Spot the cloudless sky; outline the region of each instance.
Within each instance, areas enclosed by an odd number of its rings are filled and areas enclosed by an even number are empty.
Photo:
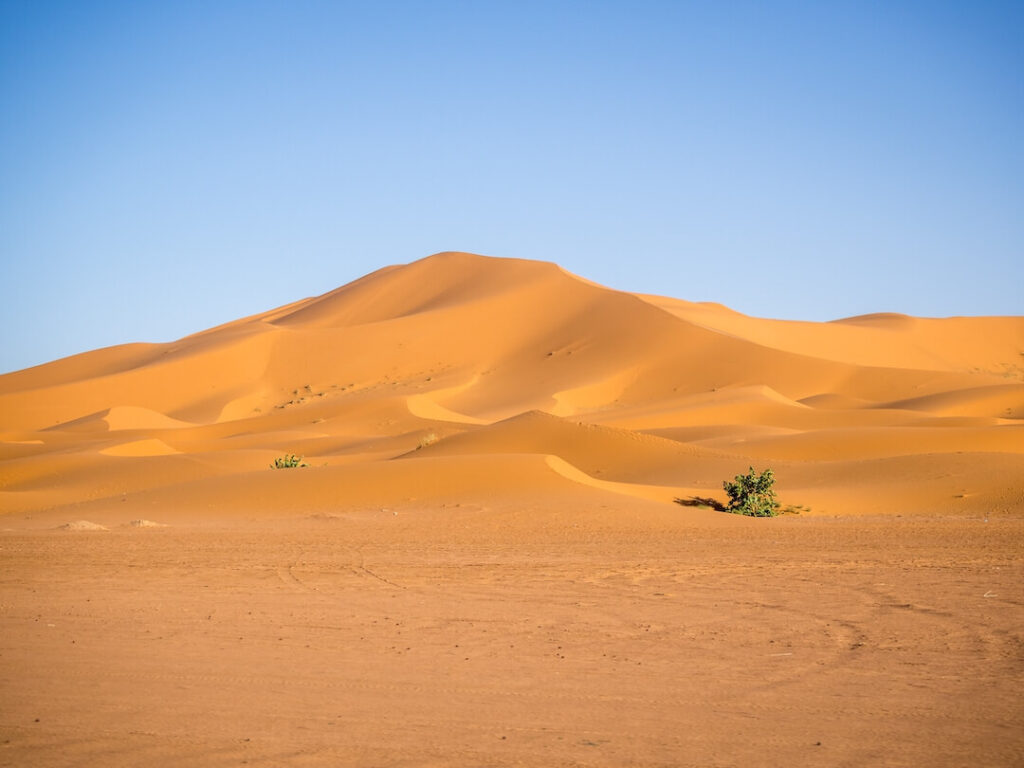
[[[882,310],[929,316],[1024,313],[1024,2],[967,1],[691,2],[514,1],[240,2],[59,2],[0,2],[0,372],[128,341],[164,341],[332,289],[380,267],[450,249],[549,261],[609,287],[724,303],[747,314],[818,321]]]

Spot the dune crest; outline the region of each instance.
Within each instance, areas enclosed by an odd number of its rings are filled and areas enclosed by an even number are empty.
[[[76,498],[100,506],[138,492],[170,515],[178,502],[211,493],[213,515],[254,508],[327,508],[360,499],[381,503],[426,495],[452,500],[517,481],[526,494],[570,488],[669,503],[677,492],[721,493],[721,481],[753,463],[776,466],[781,489],[828,500],[829,513],[863,513],[863,487],[875,482],[867,468],[899,456],[902,476],[885,480],[892,506],[871,505],[872,513],[976,513],[993,498],[1024,498],[1024,470],[993,477],[990,466],[1017,467],[1024,442],[1024,317],[928,318],[883,314],[816,323],[751,318],[720,305],[620,292],[577,277],[550,263],[445,252],[405,265],[385,267],[346,286],[164,344],[113,346],[0,377],[0,510],[56,515]],[[935,454],[963,456],[957,481],[971,492],[944,500],[914,490],[925,487],[934,475]],[[309,469],[268,470],[275,457],[303,455]],[[332,493],[323,473],[337,472],[356,485]],[[1004,513],[1024,513],[1016,501]],[[277,494],[286,482],[291,496]]]

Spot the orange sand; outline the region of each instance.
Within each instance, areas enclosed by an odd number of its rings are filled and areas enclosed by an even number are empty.
[[[715,305],[618,292],[584,281],[550,264],[446,252],[405,266],[384,268],[336,291],[172,342],[109,347],[0,377],[0,610],[0,764],[498,765],[1011,764],[1024,760],[1022,627],[1024,594],[1024,317],[921,319],[889,314],[815,323],[755,319]],[[757,522],[673,503],[676,498],[723,497],[721,482],[751,465],[775,469],[782,503],[803,506],[801,515]],[[270,470],[274,457],[303,455],[308,469]]]

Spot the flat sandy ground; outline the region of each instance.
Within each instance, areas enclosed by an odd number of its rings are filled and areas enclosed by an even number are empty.
[[[741,520],[683,507],[667,511],[468,506],[439,509],[408,507],[296,519],[100,531],[9,531],[1,534],[0,765],[504,766],[1021,765],[1024,754],[1024,523],[1018,520],[825,518]]]

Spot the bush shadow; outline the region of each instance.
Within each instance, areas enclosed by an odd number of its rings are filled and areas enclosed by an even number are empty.
[[[717,500],[709,497],[692,496],[684,498],[676,498],[674,502],[684,507],[709,508],[720,512],[724,512],[728,511],[726,506]]]

